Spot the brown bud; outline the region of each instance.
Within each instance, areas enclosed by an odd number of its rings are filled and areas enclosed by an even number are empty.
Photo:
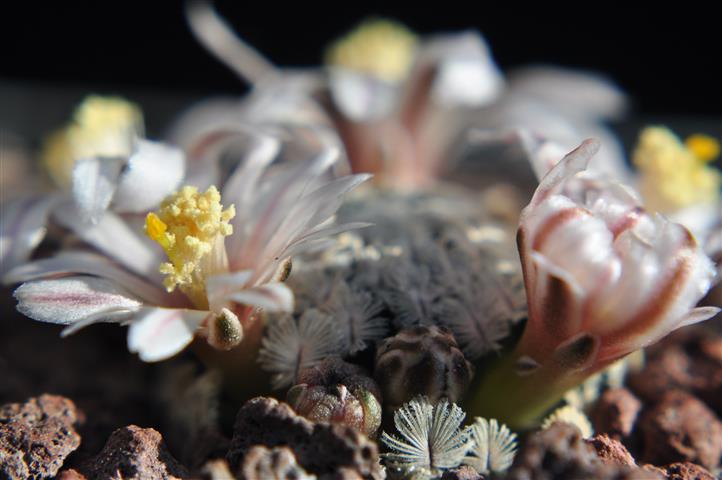
[[[211,316],[208,323],[208,336],[207,340],[210,345],[219,350],[229,350],[239,344],[243,337],[243,328],[237,316],[227,308],[223,308],[219,314]]]
[[[451,402],[457,402],[469,385],[473,374],[473,367],[464,357],[450,331],[446,328],[434,326],[425,327],[421,326],[400,331],[397,335],[385,340],[378,348],[374,376],[382,391],[385,407],[391,410],[397,410],[404,403],[419,395],[426,396],[433,405],[443,398],[447,398]]]

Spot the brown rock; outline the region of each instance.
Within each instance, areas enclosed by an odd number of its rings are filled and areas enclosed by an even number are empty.
[[[636,466],[635,460],[623,444],[616,440],[604,434],[585,440],[585,442],[595,448],[598,457],[605,463],[608,464],[632,466]]]
[[[711,329],[698,328],[680,330],[646,351],[646,365],[642,371],[631,374],[628,380],[629,387],[645,401],[656,403],[667,390],[680,389],[692,393],[703,401],[719,415],[722,415],[722,336]]]
[[[668,392],[663,396],[659,404],[645,413],[639,423],[643,443],[642,460],[657,465],[663,465],[672,462],[694,461],[713,471],[718,466],[722,452],[722,423],[706,405],[696,398],[682,391],[677,390]]]
[[[663,467],[668,479],[669,480],[715,480],[715,477],[707,470],[696,464],[688,462],[676,463]]]
[[[227,457],[233,471],[242,468],[246,456],[253,446],[262,445],[268,447],[287,446],[292,450],[299,464],[308,472],[323,478],[344,478],[339,476],[343,468],[357,472],[364,479],[380,479],[384,477],[379,461],[377,445],[355,429],[343,425],[315,424],[304,418],[297,415],[288,405],[271,398],[259,397],[247,402],[240,410],[237,416],[230,448]]]
[[[87,477],[93,479],[116,479],[131,480],[155,479],[172,480],[188,476],[188,472],[169,453],[163,441],[160,433],[151,428],[142,428],[134,425],[130,425],[116,430],[110,437],[101,452],[81,465],[78,470]]]
[[[456,469],[446,470],[441,477],[441,480],[484,480],[484,477],[477,473],[472,467],[468,466],[462,466]]]
[[[72,401],[64,397],[45,394],[29,400],[22,404],[7,404],[0,407],[0,478],[46,478],[55,476],[61,468],[66,457],[80,445],[80,437],[73,428],[78,421],[79,413]]]
[[[597,455],[593,446],[584,441],[578,428],[563,422],[557,422],[548,428],[530,436],[517,454],[507,478],[513,480],[568,480],[591,479],[601,480],[644,479],[662,479],[655,473],[624,465],[604,463]]]
[[[56,478],[58,480],[87,480],[87,477],[86,477],[75,469],[70,469],[68,470],[64,470],[60,472]]]
[[[598,400],[592,412],[591,418],[595,432],[603,433],[616,440],[622,441],[628,438],[634,429],[635,424],[639,413],[642,407],[640,400],[625,388],[613,388],[605,391]]]
[[[301,467],[297,464],[295,456],[289,448],[285,447],[276,447],[269,449],[263,446],[255,446],[248,451],[244,458],[243,464],[241,468],[241,478],[248,480],[285,480],[289,478],[300,480],[310,480],[316,477],[311,476]]]

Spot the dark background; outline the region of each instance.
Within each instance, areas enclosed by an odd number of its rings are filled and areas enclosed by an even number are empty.
[[[692,2],[679,2],[670,7],[657,2],[635,7],[599,2],[578,2],[565,7],[535,1],[535,7],[509,2],[468,2],[460,6],[449,2],[413,3],[409,6],[377,5],[366,2],[335,2],[326,5],[308,3],[228,1],[216,1],[218,9],[243,37],[279,65],[308,66],[319,63],[325,44],[371,14],[389,16],[403,22],[420,33],[476,28],[486,35],[498,63],[505,69],[532,63],[549,63],[605,72],[628,92],[633,100],[633,113],[645,115],[665,114],[722,115],[720,36],[717,15],[710,7]],[[107,1],[82,4],[63,2],[2,6],[0,81],[17,85],[90,86],[97,90],[145,89],[201,96],[210,94],[243,92],[244,85],[197,44],[186,26],[182,1],[150,1],[142,2]]]

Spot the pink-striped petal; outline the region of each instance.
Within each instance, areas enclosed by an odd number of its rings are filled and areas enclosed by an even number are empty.
[[[15,290],[14,295],[18,302],[17,309],[25,315],[35,320],[44,322],[69,325],[92,318],[96,321],[116,321],[133,313],[141,307],[141,302],[130,295],[111,281],[99,278],[87,276],[75,276],[61,279],[32,281],[24,284]]]
[[[137,314],[130,324],[128,335],[128,347],[131,352],[137,353],[142,361],[153,362],[164,360],[175,355],[184,349],[193,339],[196,332],[210,312],[194,310],[155,308],[148,307],[143,309]]]
[[[5,276],[4,281],[11,284],[41,279],[54,276],[76,275],[80,274],[97,276],[113,281],[134,295],[153,304],[168,306],[173,298],[165,290],[125,270],[104,256],[88,252],[76,251],[66,251],[52,257],[32,262],[16,267]]]
[[[65,203],[54,210],[53,217],[59,224],[71,230],[83,240],[116,260],[122,265],[147,278],[160,281],[162,277],[158,272],[158,268],[162,260],[161,251],[151,240],[142,235],[141,231],[133,231],[122,218],[108,210],[97,223],[93,225],[84,222],[80,219],[77,211],[72,204]]]

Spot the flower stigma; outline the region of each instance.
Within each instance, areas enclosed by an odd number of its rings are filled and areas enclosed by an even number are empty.
[[[151,212],[146,216],[145,230],[147,235],[161,246],[170,260],[161,264],[159,270],[165,275],[164,284],[168,292],[172,292],[177,287],[190,298],[195,305],[201,308],[207,308],[206,280],[209,275],[228,271],[228,261],[223,238],[233,233],[233,227],[228,223],[235,215],[235,208],[232,204],[224,210],[220,202],[221,196],[215,186],[210,186],[205,193],[200,193],[196,187],[186,185],[163,201],[157,213]]]
[[[664,127],[647,127],[641,133],[638,145],[634,153],[634,163],[641,172],[641,189],[645,202],[650,209],[669,214],[679,209],[702,203],[711,203],[719,201],[719,190],[722,183],[720,172],[707,164],[719,155],[720,145],[714,138],[704,135],[691,135],[684,143],[671,131]]]
[[[412,65],[418,41],[415,35],[403,25],[397,22],[381,19],[372,19],[364,22],[329,47],[326,56],[327,64],[344,68],[361,73],[366,73],[391,83],[396,83],[402,80],[408,73]]]

